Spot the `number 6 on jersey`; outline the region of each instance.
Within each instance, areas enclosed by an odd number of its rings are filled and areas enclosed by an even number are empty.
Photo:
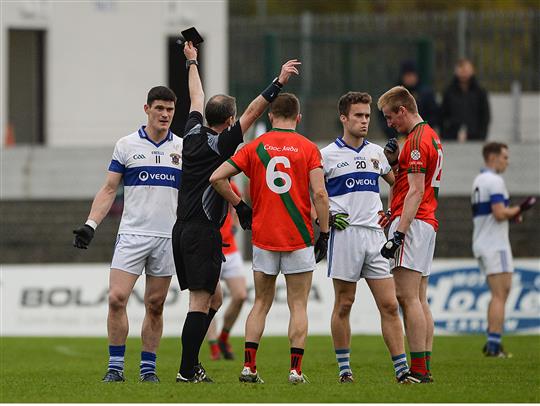
[[[287,193],[290,189],[292,185],[292,180],[288,174],[284,172],[275,170],[276,165],[280,163],[284,165],[285,168],[290,168],[290,162],[288,158],[284,156],[277,156],[270,159],[267,166],[266,171],[266,183],[270,190],[277,194],[282,194]]]

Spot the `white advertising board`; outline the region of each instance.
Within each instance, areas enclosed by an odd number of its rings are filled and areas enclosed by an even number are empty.
[[[44,265],[1,265],[0,278],[1,306],[0,335],[5,336],[106,336],[108,264],[48,264]],[[479,332],[485,331],[485,316],[489,297],[483,276],[479,274],[476,262],[472,260],[436,260],[430,281],[429,294],[437,333],[444,334]],[[513,286],[507,305],[507,319],[505,328],[509,332],[540,333],[540,259],[515,260],[516,269]],[[314,274],[313,283],[308,309],[310,334],[330,335],[330,320],[334,296],[331,280],[326,277],[326,263],[322,263]],[[365,282],[358,283],[357,296],[351,315],[351,326],[354,334],[380,334],[380,319],[375,303]],[[176,278],[173,279],[164,310],[164,336],[179,336],[187,310],[188,296],[186,292],[180,292]],[[275,301],[267,320],[265,335],[286,335],[289,315],[286,300],[284,278],[279,275]],[[137,283],[128,305],[131,336],[139,336],[144,312],[142,299],[144,290],[144,276]],[[249,288],[248,300],[232,332],[233,335],[243,335],[244,323],[253,300],[251,264],[246,262],[244,266]],[[223,312],[218,312],[217,319],[221,318]],[[229,303],[225,297],[224,307]]]

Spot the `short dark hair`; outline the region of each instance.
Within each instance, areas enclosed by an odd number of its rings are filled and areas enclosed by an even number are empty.
[[[269,112],[273,114],[276,117],[287,119],[295,119],[298,115],[300,111],[300,103],[298,98],[294,94],[290,93],[280,93],[276,98],[270,105]]]
[[[212,127],[213,126],[225,123],[228,118],[232,116],[236,116],[236,99],[231,96],[221,94],[217,94],[219,95],[212,96],[208,101],[205,108],[205,115],[208,126]]]
[[[153,102],[157,100],[172,101],[176,104],[177,98],[174,92],[170,88],[163,86],[156,86],[151,89],[148,93],[147,98],[147,105],[151,106]]]
[[[371,104],[372,98],[368,93],[362,92],[353,92],[351,91],[340,97],[338,104],[338,110],[339,114],[347,116],[350,110],[350,106],[354,104]]]
[[[485,144],[482,151],[482,154],[485,162],[487,162],[489,158],[489,156],[493,154],[498,155],[502,152],[503,149],[508,149],[508,148],[507,144],[503,143],[495,142],[490,142],[486,144]]]

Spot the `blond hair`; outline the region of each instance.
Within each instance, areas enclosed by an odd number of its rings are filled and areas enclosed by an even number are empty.
[[[397,112],[401,106],[405,107],[410,113],[417,114],[418,110],[416,102],[414,98],[410,92],[406,88],[402,86],[395,86],[379,97],[377,104],[378,109],[382,111],[383,108],[387,106],[394,112]]]

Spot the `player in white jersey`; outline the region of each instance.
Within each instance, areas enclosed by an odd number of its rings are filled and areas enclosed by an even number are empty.
[[[328,252],[328,274],[333,280],[335,299],[331,322],[331,330],[338,364],[341,383],[354,382],[350,363],[350,311],[355,298],[357,283],[361,278],[365,279],[373,295],[380,313],[383,336],[392,358],[398,382],[406,381],[409,370],[404,348],[402,324],[399,315],[394,283],[388,261],[380,253],[380,246],[387,241],[382,228],[388,223],[379,194],[379,176],[391,186],[394,182],[394,175],[381,147],[366,141],[371,112],[370,105],[372,100],[370,94],[358,92],[349,92],[340,98],[338,106],[344,136],[321,150],[323,161],[326,186],[330,201],[331,223],[332,227]]]
[[[116,144],[104,185],[95,196],[86,224],[75,230],[74,247],[87,249],[97,227],[109,212],[120,183],[124,182],[124,208],[110,270],[107,323],[109,347],[109,365],[103,382],[123,382],[125,344],[128,332],[127,303],[136,281],[144,270],[146,277],[144,301],[146,311],[142,326],[142,347],[140,369],[141,382],[160,382],[155,372],[156,356],[163,328],[162,311],[172,276],[175,272],[172,252],[171,231],[176,219],[176,208],[181,177],[183,140],[169,130],[175,110],[176,96],[168,87],[158,86],[149,91],[144,110],[148,117],[146,126],[142,126],[138,131],[120,139]]]
[[[513,265],[513,261],[509,237],[509,220],[522,221],[521,213],[531,208],[537,200],[533,197],[529,197],[519,206],[509,206],[509,195],[501,175],[506,169],[508,165],[508,146],[502,143],[492,142],[484,145],[483,152],[485,167],[474,180],[471,199],[473,215],[473,255],[478,259],[480,270],[486,274],[487,283],[492,295],[488,308],[487,317],[488,322],[487,341],[483,351],[486,356],[505,357],[509,355],[502,350],[501,339],[503,330],[505,313],[505,304],[511,288]]]

